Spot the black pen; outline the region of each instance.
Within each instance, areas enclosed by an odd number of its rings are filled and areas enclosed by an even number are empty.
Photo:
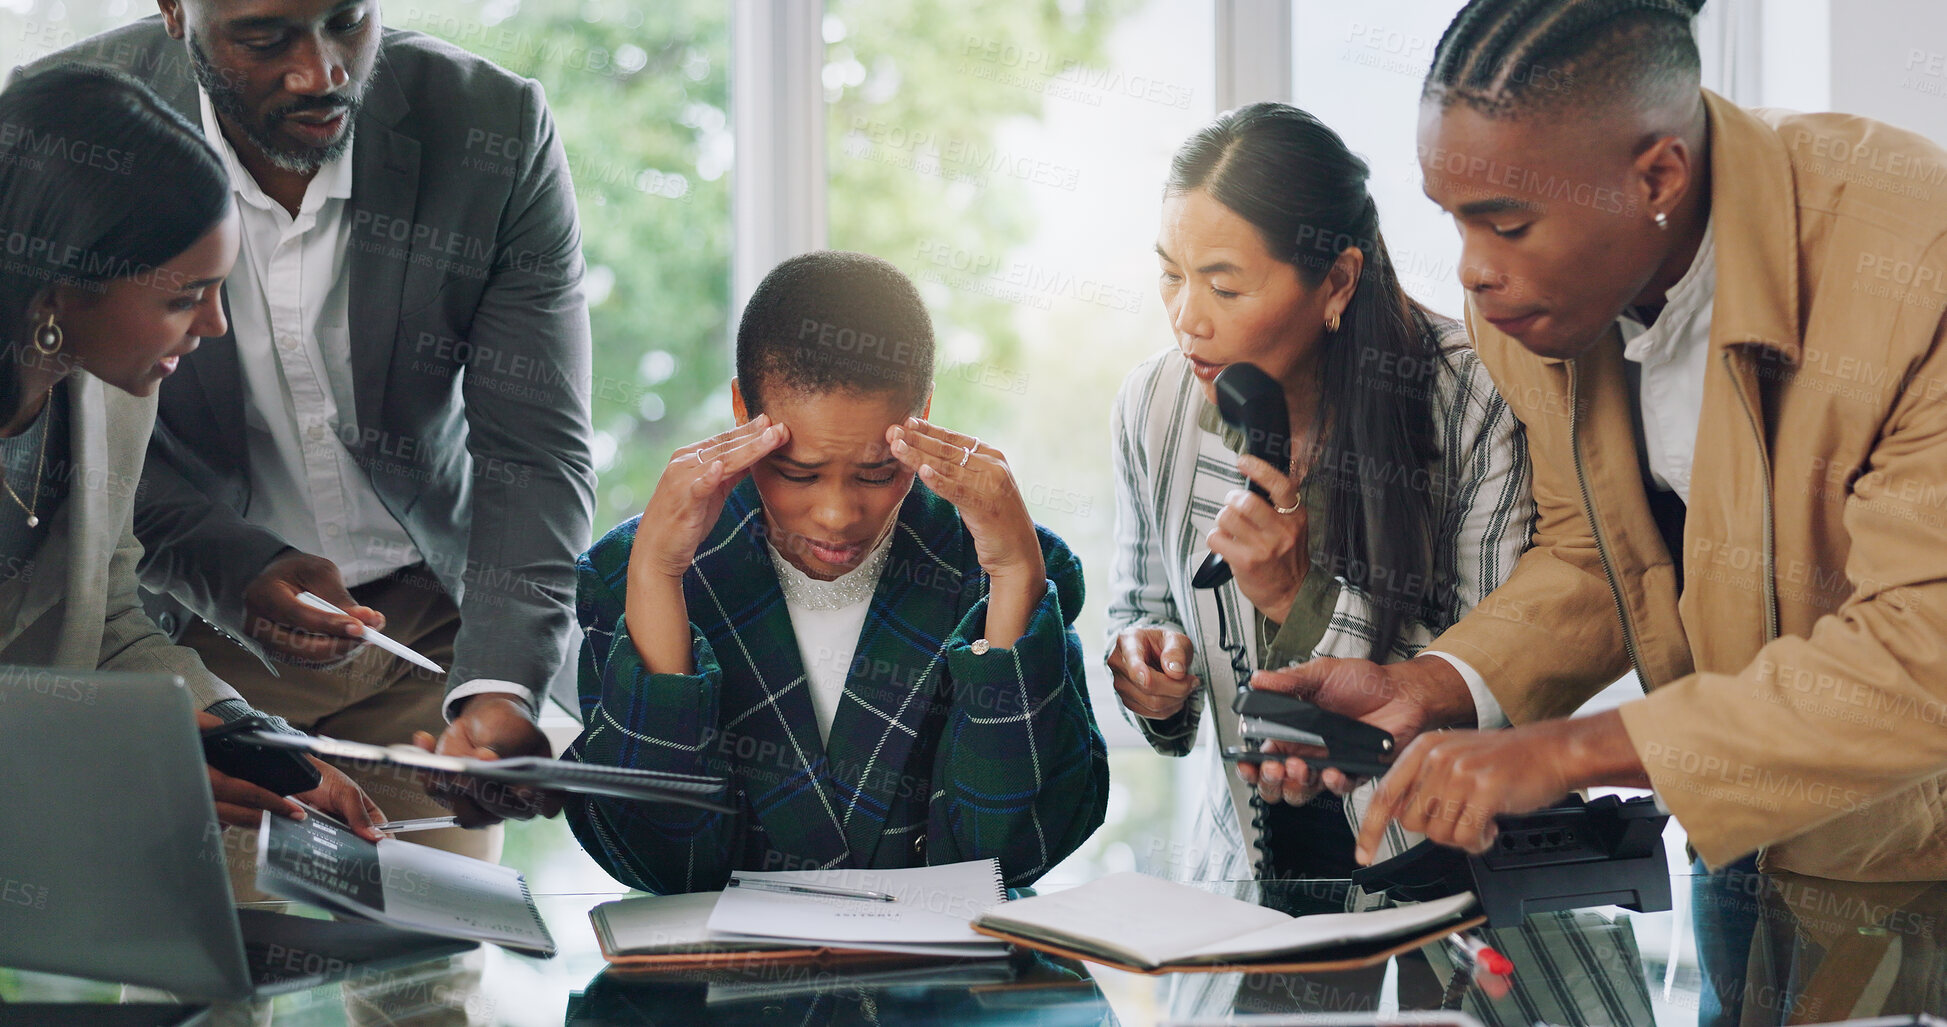
[[[729,880],[729,886],[734,887],[791,894],[806,894],[884,902],[896,902],[898,897],[891,894],[874,891],[813,884],[804,884],[743,879],[734,877]]]

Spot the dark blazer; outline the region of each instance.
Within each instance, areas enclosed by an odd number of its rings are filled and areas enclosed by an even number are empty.
[[[538,84],[421,33],[386,29],[378,63],[355,127],[353,190],[346,213],[350,227],[352,410],[339,435],[463,613],[450,684],[482,677],[515,681],[541,693],[569,656],[574,559],[591,537],[594,477],[590,452],[590,333],[580,285],[584,267],[568,163]],[[244,521],[251,502],[241,369],[234,335],[210,340],[165,383],[136,515],[144,583],[241,639],[243,589],[286,543],[273,533]],[[141,78],[195,124],[201,108],[185,48],[153,17],[84,41],[27,69],[74,61],[110,64]]]
[[[763,535],[764,521],[755,487],[748,480],[735,489],[683,581],[694,638],[695,675],[648,674],[623,620],[627,567],[639,517],[616,527],[579,562],[578,613],[586,633],[579,669],[585,731],[566,755],[589,763],[718,776],[739,812],[733,815],[607,799],[573,799],[566,816],[585,849],[621,882],[660,894],[719,889],[734,870],[907,867],[997,857],[1008,885],[1028,885],[1077,848],[1105,818],[1108,782],[1106,754],[1086,691],[1082,650],[1072,625],[1084,598],[1081,565],[1057,536],[1038,529],[1050,584],[1025,633],[1012,648],[976,655],[969,646],[984,634],[988,583],[956,508],[917,481],[899,509],[894,537],[827,741],[821,742],[793,627]]]

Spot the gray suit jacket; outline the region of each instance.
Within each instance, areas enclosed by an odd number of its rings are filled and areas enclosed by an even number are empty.
[[[172,644],[143,610],[136,570],[143,551],[131,528],[132,509],[139,493],[146,446],[155,417],[156,402],[109,389],[86,373],[77,373],[65,383],[71,403],[70,492],[50,524],[44,543],[21,574],[0,587],[0,664],[177,674],[188,684],[198,710],[238,695],[208,671],[194,651]]]
[[[527,685],[540,696],[569,656],[575,558],[589,543],[593,514],[589,326],[580,287],[584,266],[568,164],[539,85],[421,33],[388,29],[355,131],[353,188],[349,202],[353,418],[338,426],[341,438],[462,612],[450,684],[491,677]],[[236,637],[244,637],[242,590],[287,543],[244,519],[251,503],[241,369],[234,337],[210,339],[165,384],[135,528],[149,554],[142,567],[143,582]],[[148,82],[166,102],[200,125],[200,106],[186,51],[153,17],[84,41],[31,67],[78,60],[117,66]]]

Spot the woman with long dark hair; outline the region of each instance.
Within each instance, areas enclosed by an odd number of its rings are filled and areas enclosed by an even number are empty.
[[[1465,330],[1406,296],[1384,244],[1364,162],[1314,116],[1284,104],[1259,103],[1224,114],[1182,146],[1171,163],[1157,248],[1161,290],[1177,346],[1145,361],[1124,380],[1115,408],[1118,528],[1108,660],[1120,698],[1154,748],[1172,756],[1192,753],[1207,709],[1216,745],[1205,745],[1211,782],[1183,874],[1235,876],[1255,845],[1262,876],[1346,876],[1361,796],[1316,795],[1318,785],[1296,760],[1226,773],[1215,753],[1240,741],[1230,701],[1255,672],[1331,655],[1388,662],[1410,657],[1499,583],[1527,544],[1533,513],[1526,454],[1519,426],[1467,346]],[[1289,463],[1278,466],[1245,454],[1244,440],[1218,417],[1213,380],[1234,363],[1253,363],[1282,385],[1289,418]],[[1235,577],[1215,589],[1197,590],[1190,581],[1210,551],[1226,557]],[[1482,723],[1501,718],[1485,690],[1476,698]]]
[[[137,566],[143,552],[133,533],[133,505],[155,415],[155,388],[201,340],[227,331],[219,289],[237,254],[238,229],[225,172],[201,134],[136,81],[111,71],[70,65],[18,80],[0,94],[0,343],[0,620],[0,665],[178,674],[193,692],[203,727],[255,713],[190,650],[172,645],[139,605]],[[210,778],[219,816],[226,825],[255,827],[263,810],[300,819],[304,814],[293,801],[211,769]],[[321,787],[297,796],[377,839],[378,809],[343,773],[319,762]]]

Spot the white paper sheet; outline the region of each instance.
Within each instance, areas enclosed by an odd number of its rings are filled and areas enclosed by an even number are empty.
[[[534,914],[518,870],[408,842],[387,839],[376,843],[385,877],[386,913],[393,919],[434,932],[475,938],[523,948],[553,950],[552,940]]]
[[[745,880],[816,884],[887,893],[898,897],[892,902],[782,893],[731,887],[720,896],[707,923],[712,938],[784,940],[813,944],[951,955],[992,954],[1006,946],[971,930],[969,921],[1002,901],[998,864],[991,859],[947,865],[893,870],[846,870],[779,872],[739,872],[736,876]]]

